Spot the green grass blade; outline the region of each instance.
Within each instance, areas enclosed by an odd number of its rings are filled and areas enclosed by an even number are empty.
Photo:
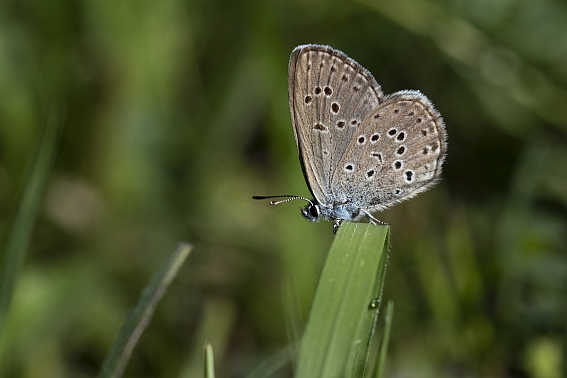
[[[380,346],[375,377],[380,378],[382,377],[386,359],[387,349],[389,342],[391,328],[393,321],[394,305],[393,301],[389,301],[386,310],[385,323],[384,334]]]
[[[211,344],[207,342],[205,345],[204,351],[205,357],[205,364],[204,377],[207,378],[213,378],[215,377],[214,368],[214,360],[213,349]]]
[[[301,344],[296,374],[296,378],[329,377],[364,377],[368,358],[369,345],[376,321],[378,309],[374,304],[379,304],[383,286],[389,239],[389,227],[345,222],[341,226],[330,250],[316,291],[310,315]]]
[[[60,107],[54,106],[50,111],[48,115],[28,170],[25,179],[15,218],[2,251],[4,262],[2,270],[0,288],[0,335],[4,334],[4,328],[17,277],[23,263],[26,251],[47,183],[50,170],[58,147],[63,121],[63,113]]]
[[[109,377],[120,377],[124,370],[131,354],[137,342],[150,320],[157,304],[192,249],[192,245],[185,243],[180,243],[176,249],[168,257],[154,274],[144,289],[138,302],[129,315],[116,339],[105,360],[98,378]]]

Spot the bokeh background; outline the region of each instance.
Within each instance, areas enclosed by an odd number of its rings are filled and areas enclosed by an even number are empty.
[[[211,340],[215,349],[218,377],[290,377],[293,368],[289,361],[290,325],[304,323],[325,254],[333,239],[330,222],[311,224],[300,218],[297,202],[276,207],[251,199],[252,195],[281,194],[309,195],[299,165],[290,122],[287,98],[287,63],[293,47],[306,43],[328,44],[345,52],[372,72],[386,94],[403,89],[419,89],[432,100],[445,119],[449,136],[449,149],[442,182],[431,191],[376,216],[392,225],[391,246],[384,298],[395,300],[396,310],[386,370],[387,377],[562,377],[567,373],[567,2],[558,0],[359,0],[355,1],[165,0],[4,0],[0,6],[0,231],[5,245],[32,154],[51,108],[63,108],[61,141],[15,291],[3,341],[0,377],[93,377],[146,281],[179,241],[189,241],[196,247],[159,305],[124,374],[128,377],[200,377],[203,341]]]

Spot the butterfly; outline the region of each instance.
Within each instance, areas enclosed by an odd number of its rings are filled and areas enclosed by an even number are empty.
[[[398,203],[414,197],[430,188],[439,180],[447,148],[447,134],[442,117],[427,97],[417,90],[402,90],[386,96],[371,73],[344,53],[329,46],[311,44],[296,47],[291,54],[288,73],[289,106],[295,139],[302,170],[313,199],[292,195],[268,196],[254,196],[253,199],[272,199],[271,204],[275,205],[298,199],[306,201],[307,205],[300,209],[303,217],[312,222],[325,219],[333,222],[333,233],[337,231],[342,221],[356,222],[365,216],[373,224],[382,223],[371,214],[377,211],[382,211]]]

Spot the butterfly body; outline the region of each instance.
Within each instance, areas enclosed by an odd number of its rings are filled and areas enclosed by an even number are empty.
[[[352,203],[347,202],[343,203],[335,203],[328,205],[319,204],[314,198],[310,203],[300,210],[302,214],[308,221],[317,221],[320,219],[324,219],[335,222],[336,221],[343,221],[343,220],[355,222],[361,219],[365,215],[360,211],[360,207]]]

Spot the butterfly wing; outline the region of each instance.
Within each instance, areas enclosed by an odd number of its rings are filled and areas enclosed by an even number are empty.
[[[386,97],[383,102],[368,114],[354,134],[334,174],[332,181],[332,193],[342,193],[340,200],[353,202],[359,208],[372,212],[385,209],[399,202],[411,198],[433,186],[440,176],[441,170],[447,147],[445,126],[441,117],[427,97],[417,91],[400,91]]]
[[[304,176],[311,192],[316,200],[323,205],[332,203],[335,199],[331,186],[335,171],[356,132],[366,116],[373,109],[377,108],[383,97],[383,92],[371,74],[359,64],[339,51],[327,46],[315,45],[303,45],[296,48],[291,54],[288,77],[290,111],[294,134]]]

